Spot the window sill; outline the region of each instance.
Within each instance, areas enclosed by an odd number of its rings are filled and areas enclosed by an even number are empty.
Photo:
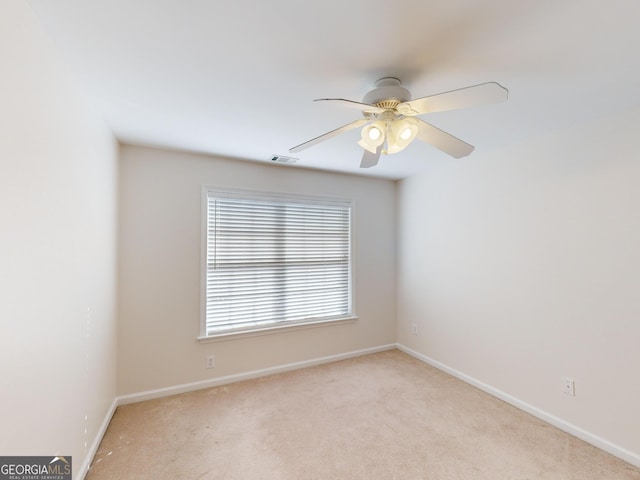
[[[314,328],[344,324],[353,323],[358,319],[357,315],[336,319],[296,323],[263,327],[252,329],[227,332],[215,334],[207,336],[200,336],[196,339],[202,343],[207,343],[225,341],[272,334],[277,333]]]

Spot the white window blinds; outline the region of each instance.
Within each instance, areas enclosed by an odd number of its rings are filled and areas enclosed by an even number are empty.
[[[288,323],[306,322],[342,318],[351,315],[350,286],[351,264],[351,206],[349,202],[322,201],[241,194],[208,190],[206,194],[207,208],[206,225],[206,290],[204,330],[205,336],[236,331],[256,329]]]

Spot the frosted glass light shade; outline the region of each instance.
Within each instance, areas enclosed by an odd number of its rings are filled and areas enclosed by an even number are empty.
[[[377,121],[362,128],[361,133],[361,139],[358,143],[358,145],[372,153],[376,153],[378,147],[382,145],[385,139],[385,135],[386,125],[382,121]]]
[[[404,119],[394,120],[389,127],[389,134],[387,140],[387,153],[390,154],[396,153],[407,147],[415,138],[417,136],[418,128],[417,122],[411,118],[402,118]]]

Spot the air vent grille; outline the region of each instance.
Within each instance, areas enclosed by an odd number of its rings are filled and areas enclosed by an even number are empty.
[[[388,99],[376,103],[375,105],[380,108],[389,109],[393,109],[397,107],[401,102],[397,100],[393,99]]]
[[[282,155],[278,155],[274,154],[271,158],[271,161],[276,163],[283,164],[293,164],[297,162],[298,158],[284,156]]]

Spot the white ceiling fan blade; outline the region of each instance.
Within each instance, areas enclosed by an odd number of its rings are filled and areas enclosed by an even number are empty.
[[[496,82],[489,82],[477,85],[416,99],[399,104],[396,108],[399,113],[412,116],[428,113],[446,111],[499,102],[506,101],[508,97],[508,90]]]
[[[336,103],[342,106],[359,109],[365,113],[381,113],[385,111],[385,109],[377,107],[374,105],[369,104],[346,99],[338,98],[322,98],[320,99],[315,99],[314,102],[324,102],[324,101]]]
[[[372,121],[374,119],[364,118],[350,123],[305,142],[289,149],[289,152],[293,153],[298,152],[324,141],[334,137],[342,133],[352,129],[356,128]]]
[[[363,155],[360,166],[360,168],[369,168],[377,165],[381,154],[382,148],[382,144],[376,148],[376,153],[372,153],[365,149]]]
[[[455,158],[460,158],[468,155],[473,151],[475,147],[447,133],[420,119],[416,119],[418,122],[418,129],[417,138],[433,146]]]

